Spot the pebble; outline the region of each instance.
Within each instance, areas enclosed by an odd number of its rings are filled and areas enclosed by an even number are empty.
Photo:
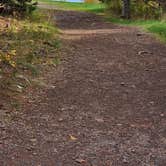
[[[123,82],[120,83],[121,86],[125,86],[125,83]]]
[[[83,164],[81,163],[85,163],[85,160],[81,159],[76,159],[75,161],[78,163]]]
[[[59,118],[58,121],[58,122],[62,122],[64,119],[63,118]]]
[[[163,112],[162,114],[160,114],[161,117],[165,117],[164,116]]]

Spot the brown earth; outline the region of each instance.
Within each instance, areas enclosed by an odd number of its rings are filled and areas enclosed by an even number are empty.
[[[165,112],[166,108],[166,46],[155,39],[151,35],[141,32],[135,28],[117,26],[105,22],[99,17],[89,13],[66,11],[56,11],[55,16],[56,21],[61,31],[61,37],[63,45],[62,50],[62,64],[56,69],[46,75],[45,80],[47,80],[48,84],[45,88],[29,93],[22,111],[10,113],[1,109],[0,130],[0,166],[77,166],[81,165],[86,166],[166,166],[166,116]]]

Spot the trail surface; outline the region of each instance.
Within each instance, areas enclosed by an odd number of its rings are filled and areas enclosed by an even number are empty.
[[[0,161],[0,166],[77,166],[81,165],[86,166],[166,166],[166,116],[165,112],[166,106],[166,46],[162,44],[149,35],[138,31],[136,28],[116,26],[106,22],[99,17],[89,13],[66,11],[55,11],[55,20],[61,30],[61,38],[63,43],[62,52],[62,64],[45,79],[49,80],[47,88],[37,91],[30,95],[23,111],[16,114],[7,125],[1,123]]]

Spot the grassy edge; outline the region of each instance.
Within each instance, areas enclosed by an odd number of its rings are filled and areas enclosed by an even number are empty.
[[[103,14],[105,10],[105,6],[100,4],[94,4],[80,3],[62,2],[55,2],[48,0],[37,0],[40,2],[51,5],[54,5],[63,10],[72,10],[89,12],[93,12],[93,13],[105,15],[107,21],[117,24],[121,25],[130,26],[135,26],[140,28],[147,32],[149,32],[153,34],[159,39],[164,42],[166,42],[166,21],[150,20],[126,20],[118,18],[108,16],[108,14]]]
[[[166,21],[152,20],[126,20],[118,18],[112,17],[108,17],[107,15],[106,20],[108,21],[116,24],[128,26],[135,26],[140,28],[147,32],[149,32],[156,36],[159,39],[164,42],[166,42]]]
[[[15,98],[16,99],[30,87],[34,85],[36,86],[40,86],[41,82],[36,80],[39,80],[46,68],[47,71],[48,66],[52,66],[51,68],[59,64],[59,52],[58,50],[60,46],[60,42],[58,36],[59,30],[55,27],[55,23],[52,20],[52,15],[54,11],[38,10],[37,10],[31,15],[24,18],[2,17],[1,18],[4,22],[4,29],[0,29],[0,40],[1,44],[0,55],[0,91],[1,91],[0,95],[2,102],[4,99],[7,103],[7,105],[10,105],[10,102],[16,102]]]
[[[105,9],[105,5],[102,3],[86,3],[76,2],[78,3],[72,2],[60,2],[56,1],[44,0],[38,0],[39,3],[49,5],[53,5],[62,10],[69,10],[82,11],[96,13],[103,13]]]

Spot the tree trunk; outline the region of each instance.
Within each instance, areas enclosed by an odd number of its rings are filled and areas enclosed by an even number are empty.
[[[122,17],[126,19],[130,19],[130,0],[123,0],[123,4],[122,13]]]
[[[158,0],[160,8],[162,9],[161,18],[165,20],[166,18],[166,1],[164,0]]]

